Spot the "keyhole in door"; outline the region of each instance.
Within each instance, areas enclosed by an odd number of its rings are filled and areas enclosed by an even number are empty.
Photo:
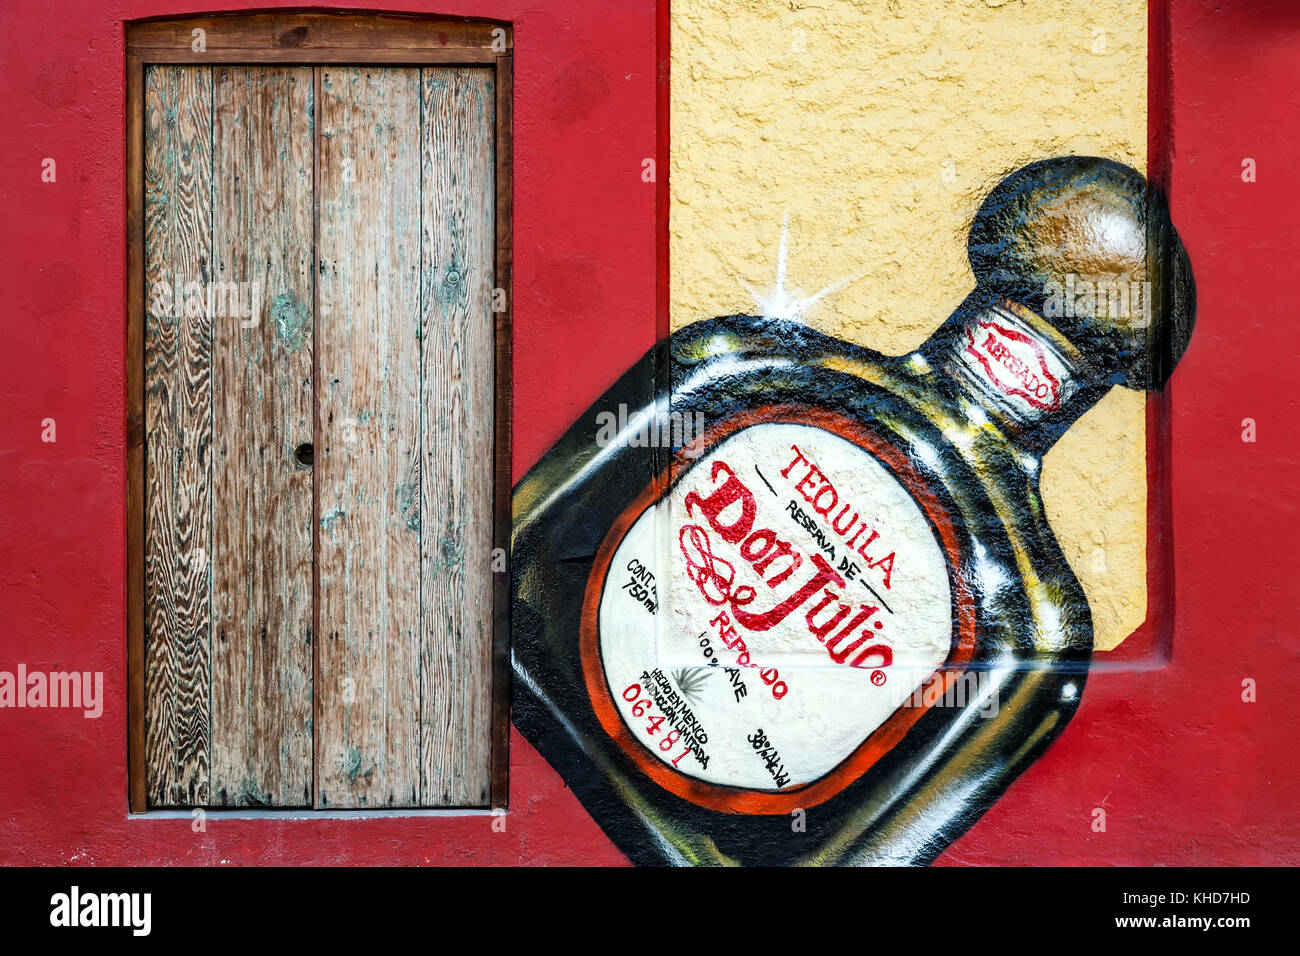
[[[297,446],[294,453],[296,459],[298,463],[304,466],[309,466],[313,465],[314,459],[314,448],[311,442],[304,442]]]

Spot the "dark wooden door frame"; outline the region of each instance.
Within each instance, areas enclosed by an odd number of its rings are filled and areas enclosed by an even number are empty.
[[[261,13],[130,22],[126,24],[127,380],[127,556],[128,806],[131,813],[147,812],[145,752],[145,361],[144,158],[144,69],[154,64],[231,65],[261,64],[427,66],[482,65],[493,69],[496,95],[495,174],[495,287],[504,291],[504,311],[494,311],[495,356],[493,547],[506,556],[505,571],[494,571],[492,590],[492,673],[491,810],[504,810],[508,802],[511,464],[512,146],[512,32],[510,23],[439,19],[381,14]],[[203,50],[195,50],[196,30],[203,30]]]

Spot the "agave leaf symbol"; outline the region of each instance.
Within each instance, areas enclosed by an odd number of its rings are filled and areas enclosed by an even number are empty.
[[[711,673],[711,669],[706,667],[684,668],[673,671],[671,675],[681,694],[690,702],[698,704],[700,693],[705,682]]]

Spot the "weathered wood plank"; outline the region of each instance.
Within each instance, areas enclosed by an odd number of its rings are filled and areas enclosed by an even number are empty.
[[[502,56],[487,47],[455,47],[428,46],[420,48],[406,49],[335,48],[327,50],[297,48],[293,47],[270,49],[263,47],[223,48],[218,51],[207,50],[195,51],[186,47],[173,50],[160,48],[136,48],[136,52],[145,62],[168,63],[238,64],[252,62],[264,62],[284,65],[293,64],[395,64],[410,65],[415,63],[450,64],[492,64]]]
[[[423,450],[421,477],[423,625],[421,647],[421,804],[431,806],[487,805],[490,799],[492,727],[492,613],[494,350],[492,299],[495,245],[494,147],[495,105],[492,70],[479,68],[434,68],[422,70],[422,370],[419,400]]]
[[[211,803],[222,806],[310,806],[311,800],[312,727],[312,467],[298,460],[297,447],[313,442],[313,178],[312,69],[265,67],[213,67],[215,185],[213,220],[214,280],[224,294],[213,318],[214,492]]]
[[[417,804],[419,787],[419,659],[420,611],[419,340],[420,113],[418,69],[322,68],[321,91],[320,273],[318,282],[320,442],[316,463],[319,522],[320,636],[318,677],[318,807],[405,806]]]
[[[351,50],[374,55],[418,51],[451,51],[468,48],[507,53],[513,40],[507,26],[484,22],[437,20],[392,16],[352,16],[323,13],[273,13],[153,21],[133,24],[128,29],[128,48],[133,52],[161,50],[199,54],[195,30],[202,30],[202,53],[219,56],[229,51],[260,52],[262,57],[279,52],[299,51],[314,54],[317,58],[336,50]]]
[[[178,305],[167,290],[201,293],[207,283],[211,248],[212,94],[210,69],[202,67],[152,67],[146,72],[145,147],[146,378],[146,741],[149,801],[154,807],[207,803],[209,767],[209,686],[211,511],[211,324],[198,299]]]

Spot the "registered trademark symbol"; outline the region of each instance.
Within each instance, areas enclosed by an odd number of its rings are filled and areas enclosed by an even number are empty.
[[[881,670],[876,670],[872,672],[870,679],[874,686],[879,686],[885,684],[886,680],[886,674]]]

